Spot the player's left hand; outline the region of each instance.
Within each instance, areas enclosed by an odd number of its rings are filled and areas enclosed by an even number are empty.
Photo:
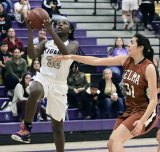
[[[44,19],[43,24],[44,29],[46,29],[50,35],[53,31],[53,29],[51,24],[49,20],[45,20]]]
[[[135,136],[138,136],[141,132],[144,125],[144,123],[140,120],[138,120],[134,122],[133,126],[135,126],[135,128],[133,129],[131,133]]]

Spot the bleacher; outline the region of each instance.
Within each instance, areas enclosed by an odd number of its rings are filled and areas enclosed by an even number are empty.
[[[78,114],[78,109],[74,108],[76,109],[68,109],[67,121],[65,123],[65,131],[84,131],[103,130],[112,129],[115,121],[115,119],[111,119],[87,120],[78,120],[79,118]],[[77,29],[77,24],[74,22],[72,22],[76,28],[75,33],[75,37],[78,41],[80,44],[80,46],[83,51],[86,55],[91,55],[95,56],[104,57],[106,56],[107,49],[107,45],[97,45],[97,38],[95,37],[87,37],[87,31],[84,29]],[[0,111],[0,134],[3,135],[11,134],[14,132],[16,132],[19,126],[20,122],[18,122],[16,117],[13,117],[11,111],[2,111],[4,110]],[[93,67],[85,65],[81,65],[81,70],[85,72],[88,77],[89,81],[95,82],[96,80],[97,82],[102,78],[102,74],[101,72],[103,68],[99,67]],[[50,121],[40,121],[38,122],[34,122],[33,133],[51,133],[52,131],[51,125]],[[25,47],[27,46],[27,39],[28,41],[27,34],[27,30],[25,27],[20,29],[15,20],[12,22],[12,27],[14,28],[16,32],[16,36],[22,39],[22,41]],[[0,107],[5,101],[9,101],[9,98],[6,97],[4,93],[5,86],[0,86]],[[37,7],[41,7],[41,4],[42,0],[30,0],[30,5],[31,3],[32,8]],[[34,36],[36,37],[38,32],[39,31],[34,30]],[[17,1],[18,0],[13,0],[13,3]],[[50,38],[49,34],[47,38]]]
[[[90,55],[102,57],[105,57],[106,55],[108,44],[111,46],[111,43],[113,46],[115,37],[120,36],[124,36],[119,32],[110,34],[109,32],[114,32],[111,30],[113,24],[109,21],[108,20],[104,21],[106,19],[104,16],[103,22],[104,22],[108,24],[109,28],[109,30],[104,32],[104,31],[97,32],[99,36],[99,40],[96,34],[93,34],[93,29],[87,33],[87,29],[80,29],[79,26],[83,27],[84,21],[88,17],[84,15],[86,18],[83,18],[83,21],[79,21],[82,22],[77,27],[77,23],[73,21],[73,25],[74,24],[76,28],[75,35],[76,39],[79,41],[81,49],[87,54],[85,55]],[[88,120],[76,120],[78,117],[78,113],[77,109],[68,109],[68,116],[69,120],[65,121],[64,126],[66,132],[71,131],[84,131],[107,130],[111,130],[113,127],[115,120],[116,119],[110,119]],[[13,117],[10,111],[0,111],[0,134],[2,135],[11,134],[16,131],[17,131],[20,123],[19,122],[15,122],[16,118]],[[102,76],[102,72],[105,67],[97,67],[85,65],[82,64],[81,67],[82,70],[89,75],[90,82],[91,81],[98,81]],[[33,133],[50,133],[52,132],[50,120],[46,122],[34,122],[33,125]],[[17,37],[21,38],[25,46],[27,45],[27,29],[25,28],[20,28],[18,27],[16,22],[14,20],[13,24],[13,28],[15,28]],[[4,92],[4,86],[0,86],[0,106],[4,103],[2,102],[9,100],[9,98],[5,97]],[[30,0],[30,3],[33,9],[35,7],[40,7],[41,5],[42,0]],[[65,6],[67,2],[71,2],[71,0],[61,0],[65,5],[64,4],[65,9],[63,10],[64,12],[68,10],[69,9]],[[126,39],[127,39],[134,33],[127,33],[123,32]],[[88,23],[91,28],[94,28],[94,23],[88,19]],[[98,22],[102,23],[101,22],[97,16],[93,16],[91,17]],[[76,9],[75,13],[79,13],[79,17],[81,13],[85,13],[85,11],[78,11],[80,9]],[[107,37],[108,41],[105,42],[105,45],[101,43],[104,42],[103,34]],[[76,16],[73,15],[68,18],[72,20],[72,16],[76,21]],[[91,14],[93,10],[86,8],[89,13]],[[110,15],[114,12],[110,9],[107,10],[110,11]],[[122,24],[119,21],[118,27],[121,27]],[[33,36],[37,36],[37,31],[35,31]],[[155,42],[155,38],[151,36],[154,40],[151,42]],[[17,1],[18,0],[12,0],[13,3]],[[93,2],[93,1],[91,1],[91,6],[92,8]],[[77,4],[74,5],[75,9],[78,5]],[[114,17],[109,16],[111,20]],[[98,28],[102,31],[103,27],[103,25],[101,30],[99,26]],[[112,35],[112,41],[109,40]],[[101,0],[100,3],[103,2],[103,0]],[[106,6],[109,6],[108,2]],[[84,5],[85,8],[88,5]],[[83,2],[83,0],[80,1]],[[101,11],[100,14],[102,14]],[[81,4],[80,2],[79,5]],[[106,31],[105,27],[104,28]],[[155,46],[157,45],[156,43]]]

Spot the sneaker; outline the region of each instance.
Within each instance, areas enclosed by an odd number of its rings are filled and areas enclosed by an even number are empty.
[[[11,138],[14,140],[25,143],[30,143],[31,142],[30,135],[31,137],[31,133],[27,130],[26,126],[22,123],[20,127],[22,129],[18,132],[16,132],[16,133],[11,135]]]

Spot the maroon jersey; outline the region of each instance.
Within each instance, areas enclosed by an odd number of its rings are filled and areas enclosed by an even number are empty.
[[[152,64],[152,62],[146,58],[136,65],[134,64],[134,60],[130,57],[128,57],[124,64],[123,84],[124,86],[123,85],[126,95],[126,111],[123,116],[131,115],[132,113],[140,111],[145,111],[149,103],[149,99],[147,95],[148,85],[148,84],[145,77],[146,69],[149,64]]]

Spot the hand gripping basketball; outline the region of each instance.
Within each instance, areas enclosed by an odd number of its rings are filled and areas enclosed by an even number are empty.
[[[36,8],[32,9],[32,10],[28,12],[28,16],[27,17],[30,23],[30,25],[32,28],[33,29],[38,29],[39,30],[43,28],[44,19],[45,20],[50,20],[50,18],[46,10],[45,10],[41,8]]]

